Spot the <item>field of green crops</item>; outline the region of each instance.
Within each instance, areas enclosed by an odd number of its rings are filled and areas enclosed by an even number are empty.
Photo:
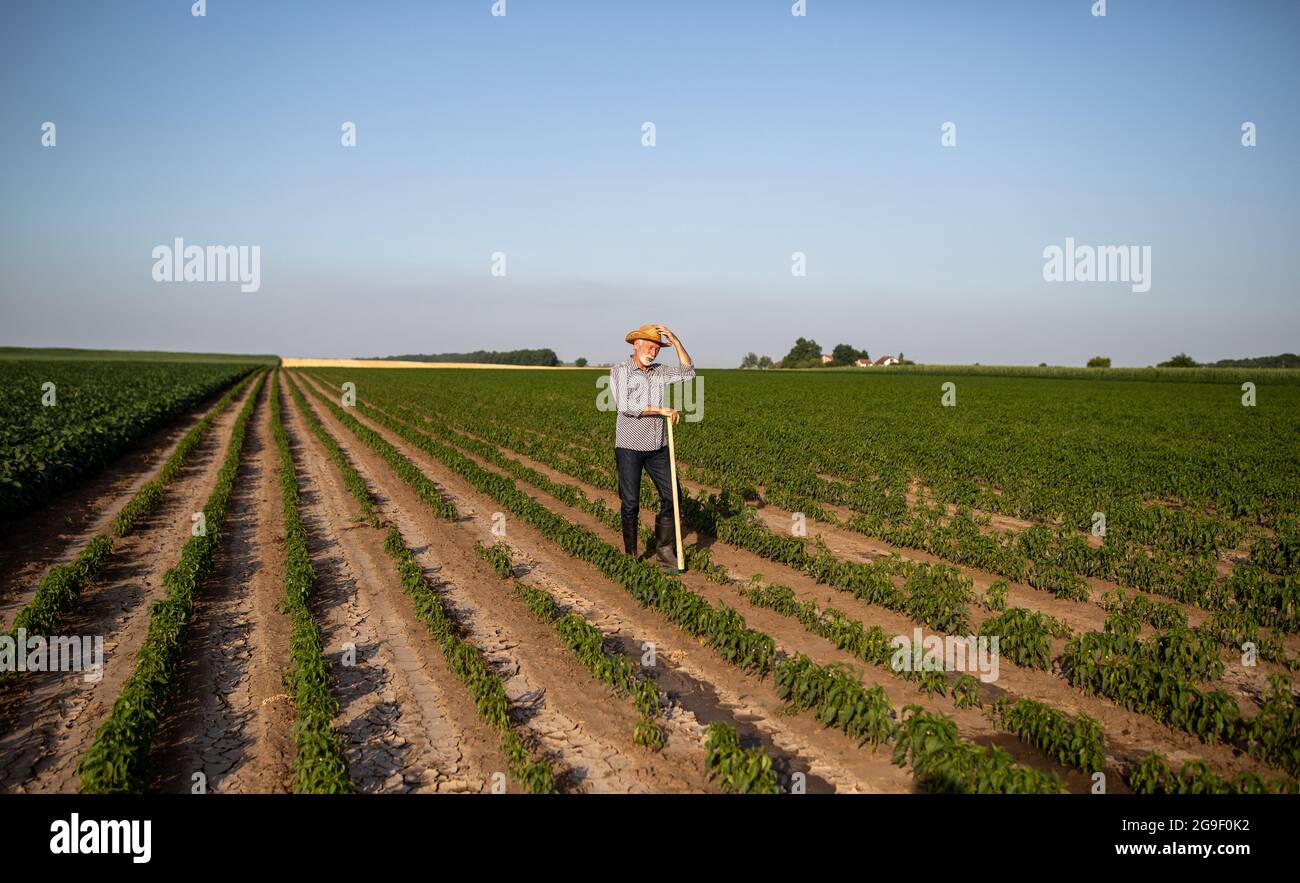
[[[896,539],[933,526],[933,512],[907,494],[919,483],[929,501],[1033,521],[1046,531],[1041,540],[1049,557],[1067,555],[1071,537],[1092,527],[1094,513],[1105,513],[1106,545],[1069,564],[1082,573],[1116,577],[1140,549],[1156,561],[1155,573],[1129,574],[1139,588],[1177,593],[1206,587],[1217,558],[1236,549],[1253,552],[1253,560],[1266,568],[1278,559],[1293,564],[1300,502],[1300,386],[1261,386],[1254,406],[1244,406],[1238,385],[970,376],[949,381],[935,375],[704,371],[702,419],[679,430],[679,458],[700,482],[749,494],[762,487],[764,499],[811,514],[826,505],[850,507],[863,530]],[[538,432],[611,458],[611,415],[596,409],[598,372],[533,373],[516,378],[503,372],[443,370],[430,375],[349,370],[347,377],[379,396],[438,412],[467,428],[523,439]],[[943,406],[943,382],[954,382],[955,405]],[[546,420],[520,420],[518,415],[543,406]],[[956,527],[977,516],[962,514]]]
[[[1300,608],[1300,386],[1257,384],[1252,401],[1238,384],[969,375],[706,371],[694,397],[700,422],[685,422],[677,432],[682,475],[696,488],[686,508],[690,527],[941,631],[963,633],[984,617],[981,634],[1000,634],[1015,663],[1057,672],[1070,688],[1142,714],[1210,744],[1233,745],[1269,760],[1291,775],[1300,772],[1300,718],[1292,685]],[[392,431],[423,430],[499,465],[538,488],[555,482],[508,458],[519,457],[580,481],[576,491],[553,485],[548,492],[615,525],[617,519],[581,494],[614,490],[612,414],[598,406],[602,372],[372,371],[346,369],[312,371],[334,387],[350,381]],[[862,565],[753,516],[757,510],[806,515],[816,524],[886,544],[894,558]],[[792,594],[764,588],[744,594],[750,604],[780,610],[878,665],[884,633],[844,639],[840,612],[800,606]],[[1219,684],[1243,647],[1279,667],[1253,694],[1239,695]],[[1091,609],[1105,624],[1095,630],[1071,629],[1045,611]],[[1006,587],[1041,601],[1007,609]],[[969,574],[994,582],[987,595],[975,591]],[[709,570],[708,550],[698,548],[695,569]],[[944,693],[944,685],[921,681],[922,691]],[[656,505],[646,478],[642,506]],[[911,559],[941,562],[917,570]]]
[[[249,362],[132,361],[77,358],[37,359],[24,352],[22,358],[0,359],[0,523],[15,518],[73,482],[106,465],[144,435],[217,394],[253,369]]]
[[[111,662],[99,698],[63,719],[74,687],[56,678],[0,677],[0,790],[116,792],[185,789],[197,768],[213,791],[591,791],[1123,793],[1300,793],[1300,385],[1203,376],[1195,382],[1007,372],[699,372],[676,431],[686,569],[678,573],[623,549],[605,371],[310,368],[264,370],[254,363],[3,361],[8,505],[12,511],[59,511],[55,492],[189,409],[203,412],[147,483],[110,505],[111,529],[71,540],[58,565],[13,559],[34,585],[6,585],[4,636],[99,629],[130,657]],[[911,636],[993,649],[993,669],[946,661],[913,667],[894,648]],[[649,544],[658,497],[647,477],[641,488],[640,542]],[[55,383],[57,404],[41,405],[41,383]]]

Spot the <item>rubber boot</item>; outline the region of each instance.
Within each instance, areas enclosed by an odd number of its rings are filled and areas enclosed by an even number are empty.
[[[678,564],[675,545],[675,536],[674,519],[671,513],[667,515],[661,514],[657,517],[655,529],[656,547],[656,553],[660,562],[674,567]]]
[[[635,556],[637,553],[638,535],[638,518],[635,516],[629,517],[624,515],[621,520],[624,546],[627,554]]]

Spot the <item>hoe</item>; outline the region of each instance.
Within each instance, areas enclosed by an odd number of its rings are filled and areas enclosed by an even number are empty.
[[[666,422],[670,464],[671,491],[673,501],[675,540],[677,563],[676,569],[668,569],[670,573],[684,573],[685,569],[681,530],[681,500],[678,483],[674,441],[673,424],[672,419],[664,418]]]

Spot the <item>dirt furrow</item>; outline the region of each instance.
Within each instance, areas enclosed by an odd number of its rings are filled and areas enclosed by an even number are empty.
[[[99,681],[85,681],[82,673],[27,673],[6,688],[0,700],[0,790],[22,792],[74,792],[80,783],[74,768],[118,697],[121,686],[134,670],[135,656],[147,633],[152,603],[164,596],[163,575],[179,561],[181,548],[191,536],[192,514],[202,510],[213,490],[239,409],[248,391],[214,422],[186,465],[177,476],[151,515],[140,521],[130,536],[118,542],[116,551],[64,621],[62,634],[103,636],[104,670]]]
[[[492,774],[508,769],[495,732],[481,720],[461,681],[450,671],[428,628],[414,619],[390,557],[383,550],[383,532],[352,519],[357,510],[338,471],[284,389],[285,424],[299,469],[302,510],[317,574],[316,611],[338,679],[337,688],[341,711],[335,724],[346,739],[350,775],[359,792],[486,792],[493,787]]]
[[[282,680],[288,664],[291,623],[276,607],[282,593],[284,566],[283,525],[277,469],[277,455],[270,429],[269,389],[263,389],[248,431],[240,467],[212,574],[199,591],[177,675],[177,685],[151,749],[152,792],[187,794],[201,785],[207,793],[285,793],[291,789],[293,707]]]
[[[616,699],[571,656],[548,626],[535,619],[523,603],[473,550],[476,532],[437,521],[418,498],[379,458],[353,440],[346,429],[327,422],[378,496],[384,516],[397,525],[427,571],[433,575],[467,633],[467,639],[480,648],[494,671],[501,676],[513,709],[520,710],[542,747],[568,773],[564,786],[574,790],[624,793],[700,790],[706,785],[701,756],[674,748],[655,754],[632,743],[632,734],[639,717],[629,701]],[[463,505],[461,515],[473,520],[480,511]],[[324,409],[316,408],[319,417],[333,419]]]

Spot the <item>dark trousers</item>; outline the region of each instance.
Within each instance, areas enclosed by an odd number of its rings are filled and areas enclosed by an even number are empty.
[[[636,519],[639,514],[639,497],[642,468],[649,474],[661,498],[660,517],[670,519],[674,516],[668,448],[665,446],[655,451],[640,451],[615,447],[618,476],[618,485],[620,501],[620,513],[623,518]]]

